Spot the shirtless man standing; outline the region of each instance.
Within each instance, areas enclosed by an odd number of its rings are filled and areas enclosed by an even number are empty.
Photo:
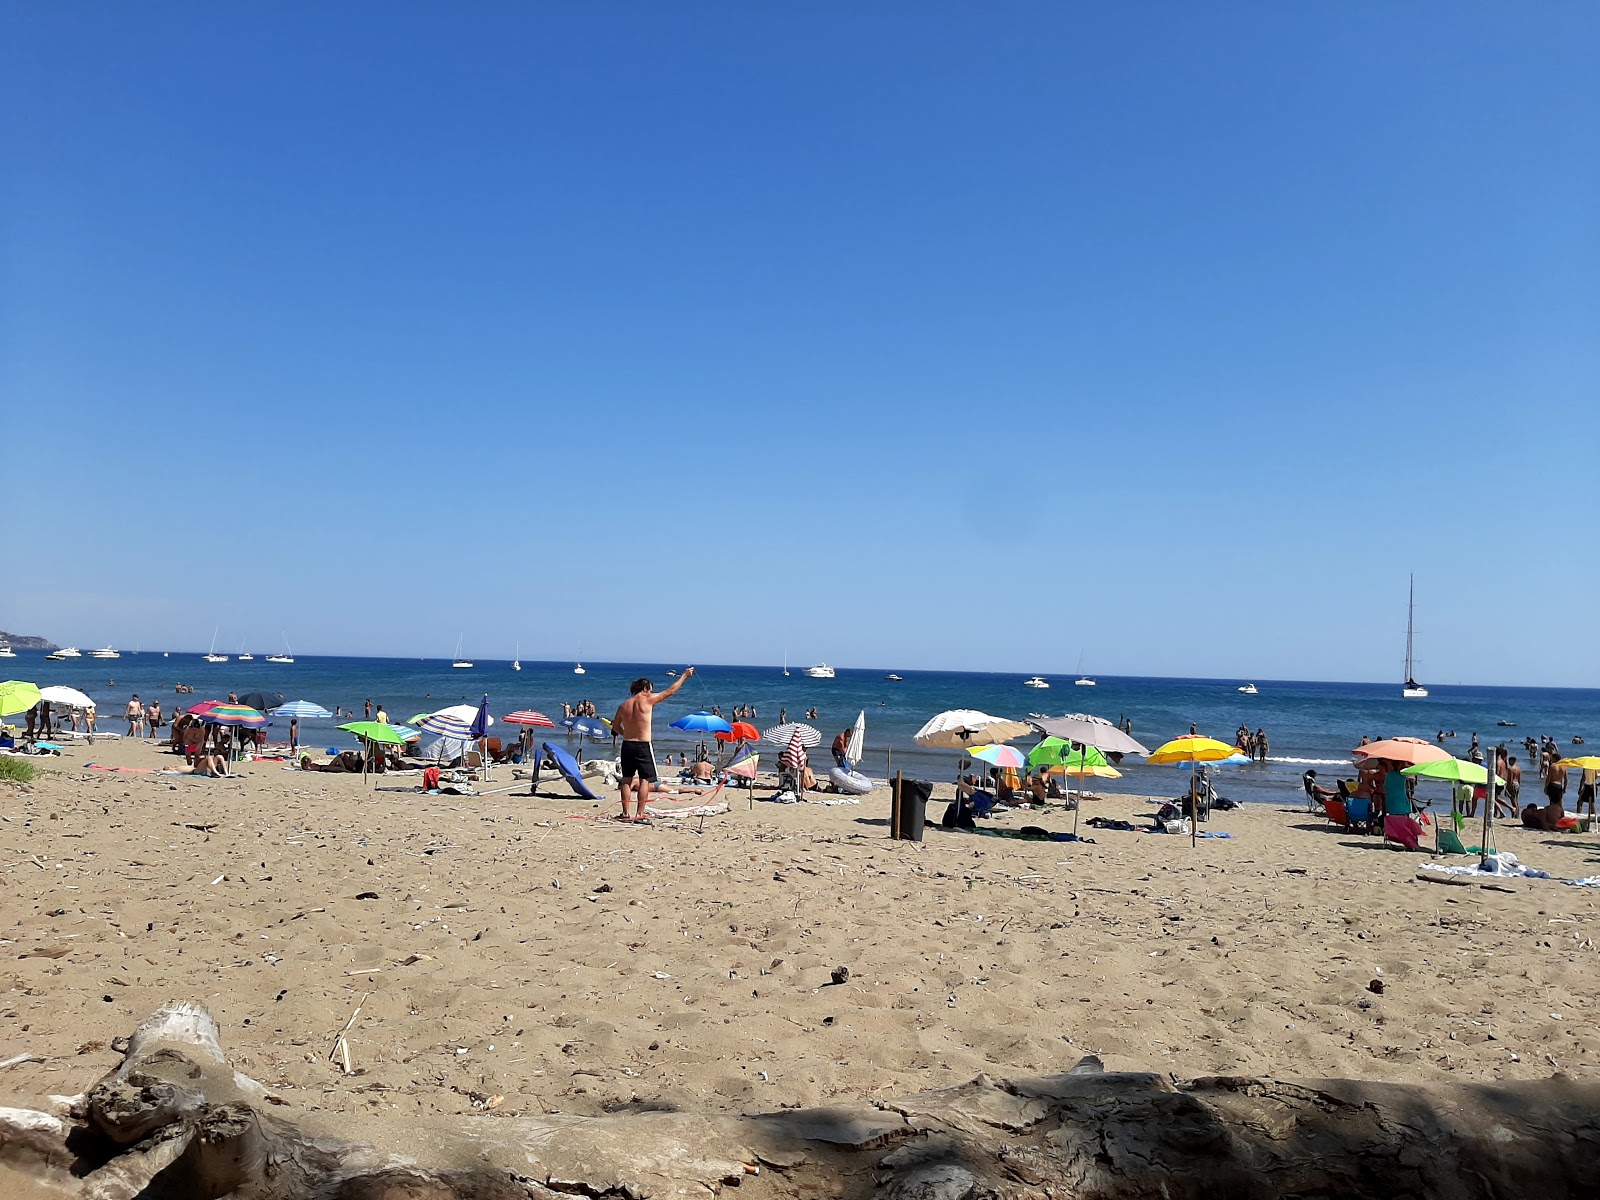
[[[630,697],[619,705],[612,722],[613,733],[623,738],[620,755],[621,783],[621,819],[636,820],[643,818],[649,800],[650,786],[657,779],[652,747],[652,720],[654,707],[677,692],[694,673],[694,667],[686,667],[673,684],[663,692],[657,694],[648,678],[637,678],[630,687]]]

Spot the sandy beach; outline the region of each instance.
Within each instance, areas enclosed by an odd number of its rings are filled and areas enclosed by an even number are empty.
[[[1541,880],[1458,888],[1414,880],[1420,856],[1334,830],[1289,804],[1215,814],[1210,840],[1084,829],[1094,843],[1027,842],[930,830],[922,845],[888,840],[886,789],[855,806],[776,806],[733,793],[727,814],[629,827],[604,819],[616,806],[525,795],[421,796],[406,779],[313,776],[254,762],[226,781],[84,769],[87,762],[146,769],[177,761],[142,743],[106,743],[45,761],[33,787],[0,784],[7,1049],[39,1057],[0,1071],[0,1098],[13,1105],[80,1090],[120,1060],[110,1044],[166,999],[193,999],[211,1006],[238,1067],[269,1086],[291,1116],[592,1113],[658,1106],[736,1113],[909,1092],[989,1074],[1054,1072],[1093,1052],[1112,1069],[1415,1081],[1592,1078],[1600,1067],[1600,1032],[1586,1016],[1599,959],[1600,893]],[[1500,846],[1561,877],[1595,874],[1600,838],[1501,829]],[[1013,813],[997,825],[1071,829],[1070,812]],[[1150,806],[1122,798],[1085,804],[1085,815],[1142,816]],[[351,1074],[329,1059],[336,1037],[360,1006],[348,1036]]]

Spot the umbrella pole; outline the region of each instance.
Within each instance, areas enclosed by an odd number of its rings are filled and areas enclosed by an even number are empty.
[[[1072,795],[1070,783],[1071,776],[1065,764],[1063,765],[1063,781],[1064,803],[1072,804]],[[1082,800],[1081,793],[1076,805],[1073,809],[1074,819],[1073,834],[1075,838],[1079,835],[1079,820]],[[1087,768],[1087,748],[1081,750],[1081,761],[1085,769]],[[1068,757],[1070,761],[1073,743],[1068,741]]]

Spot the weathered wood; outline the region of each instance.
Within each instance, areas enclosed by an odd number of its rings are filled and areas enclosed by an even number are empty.
[[[11,1196],[8,1180],[32,1179],[45,1194],[87,1200],[557,1200],[572,1197],[709,1197],[736,1185],[751,1199],[882,1196],[888,1200],[987,1200],[994,1197],[1203,1200],[1326,1196],[1439,1200],[1591,1196],[1600,1188],[1600,1085],[1563,1079],[1508,1085],[1419,1086],[1340,1080],[1299,1082],[1214,1076],[1177,1084],[1155,1073],[1107,1073],[1091,1058],[1065,1074],[1023,1079],[980,1078],[895,1102],[736,1117],[653,1112],[594,1118],[560,1116],[404,1124],[351,1118],[324,1137],[264,1110],[265,1090],[229,1065],[211,1015],[198,1005],[169,1003],[134,1031],[122,1063],[72,1104],[67,1116],[0,1108],[0,1195]]]

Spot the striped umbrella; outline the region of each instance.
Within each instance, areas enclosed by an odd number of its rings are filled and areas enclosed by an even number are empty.
[[[1021,751],[1009,746],[996,744],[975,747],[967,751],[972,758],[1000,767],[1016,769],[1023,768],[1027,761]]]
[[[797,736],[802,747],[814,747],[820,745],[823,736],[818,730],[806,724],[797,722],[790,722],[767,729],[762,735],[765,740],[778,746],[788,746]]]
[[[502,718],[505,723],[534,727],[554,727],[555,723],[544,714],[531,710],[520,710]]]
[[[213,708],[217,707],[224,702],[216,700],[207,700],[198,703],[190,707],[186,710],[188,714],[202,717]]]
[[[313,719],[320,718],[331,718],[333,714],[321,706],[314,703],[301,700],[296,700],[283,704],[274,710],[274,715],[281,718]]]
[[[808,763],[808,758],[805,751],[805,746],[800,729],[796,729],[792,735],[787,747],[781,754],[779,759],[780,765],[787,769],[798,771],[802,770]],[[814,745],[819,743],[810,743]]]
[[[256,709],[244,705],[220,703],[214,705],[201,714],[202,721],[207,724],[255,729],[263,728],[267,724],[266,717]]]
[[[429,715],[420,722],[420,727],[423,731],[441,736],[464,741],[472,738],[470,723],[455,716],[440,712]]]

